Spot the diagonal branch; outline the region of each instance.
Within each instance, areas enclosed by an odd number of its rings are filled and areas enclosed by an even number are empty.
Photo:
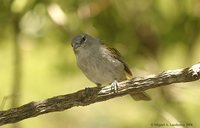
[[[150,75],[146,77],[143,77],[139,78],[139,77],[129,80],[121,82],[119,84],[117,92],[113,92],[110,85],[106,86],[102,88],[92,87],[94,88],[88,88],[69,94],[57,96],[44,100],[29,103],[19,107],[10,109],[5,111],[0,111],[0,125],[3,125],[11,123],[15,123],[28,118],[39,116],[39,115],[51,112],[62,111],[77,106],[85,106],[94,103],[108,100],[117,97],[125,95],[131,93],[129,92],[136,93],[161,86],[168,85],[174,83],[188,82],[195,81],[200,79],[200,63],[184,69],[170,70],[163,72],[157,75]]]

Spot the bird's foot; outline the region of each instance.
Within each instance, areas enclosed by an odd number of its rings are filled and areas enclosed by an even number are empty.
[[[85,89],[85,96],[88,97],[92,95],[92,89],[88,87],[86,88]]]
[[[117,93],[118,91],[118,87],[119,83],[115,80],[114,80],[111,85],[111,92]]]

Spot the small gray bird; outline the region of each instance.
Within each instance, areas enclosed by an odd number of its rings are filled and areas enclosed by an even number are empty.
[[[123,81],[128,79],[128,76],[132,78],[132,73],[128,66],[123,60],[123,59],[120,54],[116,49],[107,47],[106,45],[102,43],[99,39],[93,37],[87,34],[81,34],[74,37],[71,44],[73,48],[77,60],[77,64],[82,71],[86,76],[87,78],[93,82],[98,86],[102,86],[101,85],[113,83],[115,81],[119,81],[117,82]],[[139,100],[148,100],[152,99],[144,92],[139,93],[135,94],[130,94],[134,100],[138,101]]]

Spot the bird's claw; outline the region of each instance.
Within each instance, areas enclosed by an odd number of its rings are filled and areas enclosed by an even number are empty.
[[[111,92],[117,93],[118,91],[118,87],[119,83],[115,80],[114,80],[111,85]]]

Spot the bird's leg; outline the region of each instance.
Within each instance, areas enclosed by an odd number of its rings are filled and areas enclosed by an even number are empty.
[[[97,83],[95,83],[99,89],[101,86],[101,84]]]
[[[86,89],[85,87],[85,93],[86,97],[89,97],[91,94],[91,88],[87,87]]]
[[[114,80],[111,84],[111,91],[115,93],[118,92],[118,88],[119,82],[118,84],[117,80]]]
[[[85,96],[87,97],[91,96],[92,92],[93,93],[91,88],[87,87],[85,89]],[[102,88],[101,87],[101,84],[97,83],[94,84],[96,84],[98,89]]]

